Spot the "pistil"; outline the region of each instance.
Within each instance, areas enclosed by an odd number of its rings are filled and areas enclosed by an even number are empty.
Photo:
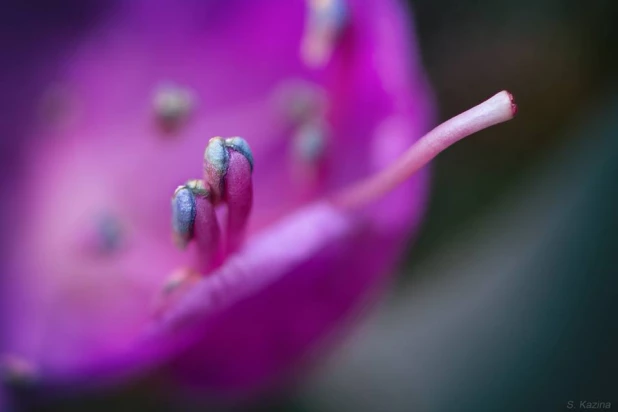
[[[338,207],[353,209],[361,207],[382,196],[400,184],[426,165],[443,150],[460,140],[479,131],[489,127],[512,119],[518,110],[511,94],[506,91],[502,91],[484,102],[442,123],[417,141],[396,161],[384,170],[357,183],[336,194],[330,200]]]

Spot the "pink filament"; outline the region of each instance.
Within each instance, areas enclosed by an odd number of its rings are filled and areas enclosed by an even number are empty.
[[[240,246],[244,240],[245,230],[251,211],[253,199],[252,176],[251,166],[249,160],[241,153],[231,149],[230,152],[229,167],[225,179],[225,185],[223,197],[227,205],[227,226],[226,255],[235,252]]]
[[[506,91],[502,91],[491,98],[441,124],[420,139],[411,147],[394,163],[384,170],[357,183],[334,196],[331,200],[336,206],[344,208],[355,208],[363,206],[385,194],[403,182],[428,163],[442,151],[456,142],[468,136],[491,126],[504,122],[513,118],[517,111],[512,95]]]
[[[196,196],[196,214],[194,226],[194,236],[199,252],[200,268],[206,273],[222,264],[221,235],[219,226],[215,211],[215,207],[210,198],[201,196]]]

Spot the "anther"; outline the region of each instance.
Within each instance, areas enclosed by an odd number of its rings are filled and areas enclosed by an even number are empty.
[[[246,140],[240,137],[233,137],[225,140],[225,143],[228,148],[240,153],[245,157],[249,164],[252,172],[253,169],[254,161],[252,153],[250,148]]]
[[[115,252],[121,248],[123,239],[123,228],[118,218],[111,214],[107,213],[100,216],[97,220],[97,224],[99,243],[99,248],[102,252],[107,253]]]
[[[184,267],[175,270],[166,280],[162,287],[153,304],[154,308],[153,312],[155,317],[159,317],[168,310],[189,290],[198,282],[203,278],[200,273],[190,268]]]
[[[161,127],[166,132],[174,132],[184,125],[187,120],[194,109],[195,103],[195,97],[191,90],[170,84],[166,84],[159,87],[156,91],[153,100],[154,109],[157,120]]]
[[[126,244],[126,235],[124,226],[118,217],[114,213],[108,212],[103,212],[91,217],[84,226],[77,239],[77,249],[81,255],[83,253],[89,256],[109,256],[121,250]]]
[[[285,122],[291,125],[296,126],[314,118],[321,116],[327,109],[328,102],[325,90],[319,86],[310,82],[298,79],[291,79],[279,84],[273,94],[273,104],[278,113],[282,113]]]
[[[194,232],[194,226],[196,215],[196,199],[193,191],[185,185],[177,187],[172,197],[171,205],[172,207],[172,225],[174,242],[180,249],[184,249],[189,241],[193,238]]]
[[[302,39],[301,48],[301,57],[306,64],[312,67],[319,67],[325,65],[330,58],[335,47],[336,42],[340,36],[348,20],[348,11],[344,0],[306,0],[308,11],[306,20],[305,31]]]
[[[314,164],[322,158],[326,147],[326,126],[322,122],[315,121],[309,122],[301,126],[294,137],[293,144],[294,152],[305,164]]]
[[[229,163],[229,152],[224,139],[220,137],[214,137],[209,140],[204,153],[204,164],[205,180],[211,188],[213,193],[214,201],[219,202],[223,194],[225,182],[225,175],[227,171]]]
[[[198,179],[192,179],[188,181],[187,181],[185,185],[186,187],[192,191],[195,196],[198,196],[205,197],[209,196],[210,192],[205,183],[204,180]]]

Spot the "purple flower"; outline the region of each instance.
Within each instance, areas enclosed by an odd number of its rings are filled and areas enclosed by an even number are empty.
[[[401,6],[396,1],[357,0],[182,2],[146,0],[121,4],[63,63],[63,74],[47,93],[54,107],[29,141],[26,171],[16,183],[11,198],[20,205],[12,223],[9,270],[3,286],[4,372],[7,377],[57,383],[72,383],[116,377],[165,363],[170,375],[183,382],[222,392],[259,390],[274,384],[316,353],[382,286],[405,242],[418,226],[426,196],[426,172],[414,173],[449,144],[480,129],[512,117],[511,99],[505,92],[441,126],[409,149],[431,123],[429,96]]]

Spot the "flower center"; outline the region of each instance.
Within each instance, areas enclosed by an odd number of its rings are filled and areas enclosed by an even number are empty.
[[[252,205],[253,195],[252,183],[253,157],[247,141],[239,137],[229,138],[213,137],[209,142],[204,153],[204,180],[192,180],[177,188],[172,198],[172,223],[174,238],[179,247],[184,248],[190,240],[196,240],[200,254],[202,270],[211,270],[221,264],[225,257],[238,250],[242,244]],[[518,110],[510,93],[502,91],[486,101],[443,123],[421,138],[392,164],[384,170],[334,194],[329,199],[335,206],[345,209],[358,209],[379,198],[410,177],[446,148],[465,137],[491,126],[512,119]],[[310,160],[319,157],[324,148],[323,134],[317,129],[307,131],[299,143],[299,150]],[[220,205],[226,208],[225,231],[221,233],[215,207]]]
[[[177,188],[172,198],[172,226],[176,244],[183,249],[189,241],[195,241],[200,259],[198,272],[207,273],[220,266],[225,259],[241,247],[252,206],[253,194],[252,183],[253,157],[246,141],[238,137],[226,139],[215,137],[208,142],[204,157],[204,179],[190,181]],[[417,141],[387,168],[344,189],[326,199],[337,208],[350,211],[359,210],[378,199],[413,175],[442,151],[459,140],[493,125],[512,119],[518,110],[510,93],[502,91],[484,102],[441,124]],[[169,286],[164,286],[162,293],[162,309],[192,286],[199,276],[195,270],[183,268],[172,276],[168,283],[179,292],[170,297]],[[309,147],[301,149],[307,151],[307,155],[318,156],[323,147],[321,142],[305,142]],[[224,232],[220,231],[219,216],[215,206],[225,207]]]

